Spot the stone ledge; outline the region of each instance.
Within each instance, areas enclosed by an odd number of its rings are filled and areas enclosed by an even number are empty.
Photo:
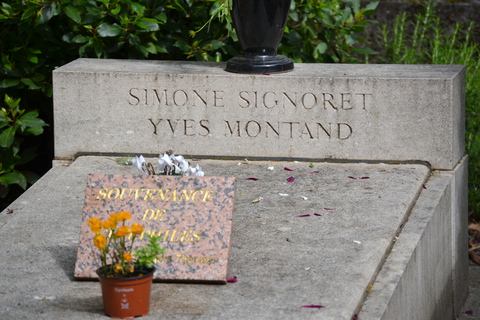
[[[218,318],[241,319],[289,319],[301,317],[307,319],[351,319],[363,301],[365,292],[375,280],[385,255],[413,205],[412,215],[398,238],[422,239],[424,233],[436,236],[436,226],[449,235],[450,225],[448,188],[453,176],[435,176],[422,187],[429,175],[429,169],[423,165],[347,164],[314,163],[314,168],[309,167],[309,162],[290,162],[252,161],[246,164],[236,161],[204,160],[199,163],[208,175],[234,175],[237,179],[237,195],[232,236],[229,276],[238,276],[238,282],[225,285],[172,284],[153,284],[151,314],[144,319],[155,319],[161,316],[179,319],[207,319]],[[137,173],[135,167],[118,165],[114,158],[96,157],[80,157],[69,167],[55,167],[11,206],[13,214],[2,213],[0,217],[0,236],[3,240],[0,246],[1,306],[0,318],[13,319],[31,318],[50,319],[68,319],[103,318],[99,284],[95,282],[80,282],[72,280],[80,226],[87,173]],[[403,244],[403,240],[395,243],[394,250],[409,255],[420,249],[411,242]],[[443,270],[437,281],[452,289],[451,278]],[[446,266],[453,264],[446,248],[437,257]],[[437,206],[443,213],[429,223],[429,214]],[[322,304],[323,309],[307,309],[300,307],[306,304]],[[453,311],[452,303],[440,304],[445,312]],[[417,266],[405,271],[418,279]],[[408,301],[416,301],[420,297],[409,290]],[[429,293],[424,296],[432,305],[438,300]],[[323,215],[299,218],[295,215],[314,213]],[[445,238],[435,252],[451,243]],[[260,204],[251,202],[260,196],[265,199]],[[290,175],[297,179],[292,183],[285,182]],[[387,308],[385,303],[379,303],[378,308]],[[259,181],[244,180],[255,176]],[[395,256],[390,254],[385,265]],[[273,171],[267,170],[267,166],[275,166]],[[285,166],[295,171],[284,171]],[[417,222],[415,216],[424,217]]]

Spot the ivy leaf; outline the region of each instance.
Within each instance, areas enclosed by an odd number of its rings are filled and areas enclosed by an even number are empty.
[[[144,12],[144,8],[142,4],[134,2],[131,2],[131,6],[133,11],[137,13],[138,15],[143,16]]]
[[[110,24],[106,22],[104,22],[98,27],[97,31],[100,37],[112,37],[117,36],[121,33],[123,29],[118,24],[114,23],[115,24]]]
[[[145,29],[142,31],[146,31],[150,32],[153,31],[157,31],[160,29],[157,23],[151,21],[143,20],[137,23],[137,24],[140,28]]]
[[[379,1],[373,1],[375,2],[370,2],[365,6],[364,11],[364,15],[369,15],[373,14],[379,3]]]
[[[38,63],[38,57],[32,54],[28,54],[27,57],[28,60],[33,63],[36,64]]]
[[[29,18],[35,13],[36,13],[37,9],[36,7],[31,7],[24,11],[24,13],[22,15],[21,20],[25,20]]]
[[[15,131],[15,127],[9,127],[3,131],[0,135],[0,147],[2,147],[6,148],[10,147],[14,140]]]
[[[15,86],[19,84],[20,82],[20,80],[18,79],[6,78],[0,82],[0,88],[6,88]]]
[[[7,185],[13,184],[17,184],[25,190],[27,185],[27,183],[26,179],[23,174],[17,171],[13,171],[13,172],[0,176],[0,183]]]
[[[42,24],[49,21],[55,14],[56,12],[56,4],[54,3],[50,4],[52,5],[48,5],[44,7],[43,8],[41,11],[41,15],[40,17],[39,24]]]
[[[88,38],[82,35],[76,35],[71,41],[71,42],[76,43],[84,43],[88,42]]]
[[[114,15],[117,15],[121,10],[122,9],[121,4],[117,4],[117,7],[110,12]]]
[[[69,5],[70,6],[65,7],[64,10],[65,14],[71,19],[75,22],[79,24],[81,23],[81,16],[79,11],[77,8],[77,7]]]
[[[180,39],[174,43],[174,46],[184,51],[188,52],[190,50],[190,46],[188,44],[184,39]]]
[[[216,40],[209,40],[205,42],[204,42],[203,46],[206,47],[208,47],[209,50],[216,50],[225,45],[223,42]]]
[[[22,78],[21,81],[23,83],[27,85],[28,85],[30,90],[36,90],[41,88],[41,86],[39,86],[36,84],[35,84],[33,80],[28,78]]]
[[[31,111],[21,116],[19,120],[22,122],[22,130],[23,130],[27,127],[37,128],[40,127],[46,126],[46,124],[42,119],[38,118],[38,112],[36,111]]]

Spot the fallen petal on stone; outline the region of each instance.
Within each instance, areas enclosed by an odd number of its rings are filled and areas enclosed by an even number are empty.
[[[320,214],[314,213],[315,216],[323,216]]]
[[[336,210],[336,208],[326,208],[325,206],[324,210]]]
[[[289,171],[293,171],[295,170],[285,167],[284,166],[284,170]]]
[[[298,215],[294,217],[307,217],[311,215],[309,214],[305,214],[303,215]]]
[[[227,282],[232,283],[237,282],[237,277],[235,276],[233,277],[227,277]]]
[[[296,180],[295,179],[294,177],[290,177],[287,179],[287,183],[291,183]]]
[[[318,305],[304,305],[301,307],[306,308],[324,308],[324,306]]]
[[[348,176],[348,178],[352,179],[356,179],[356,178],[352,176]]]
[[[359,179],[370,179],[370,177],[359,177]]]
[[[246,178],[246,180],[258,181],[257,180],[259,179],[255,178]]]

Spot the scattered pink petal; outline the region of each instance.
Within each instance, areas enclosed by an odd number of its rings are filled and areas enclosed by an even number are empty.
[[[469,310],[465,311],[465,314],[468,315],[473,315],[473,310]]]
[[[296,180],[295,179],[294,177],[290,177],[287,179],[287,183],[291,183]]]
[[[320,214],[314,213],[315,216],[323,216]]]
[[[237,282],[237,276],[233,276],[235,277],[227,277],[227,281],[228,283],[232,283]]]
[[[426,184],[422,184],[423,188],[426,189],[427,189],[425,185]]]
[[[353,320],[357,320],[358,319],[358,315],[356,313],[352,319]]]
[[[305,214],[303,215],[298,215],[294,217],[307,217],[312,215],[308,214]]]
[[[357,179],[370,179],[370,177],[360,177]]]
[[[244,180],[249,180],[256,181],[259,179],[255,178],[247,178]]]
[[[306,308],[324,308],[324,306],[318,305],[304,305],[301,307]]]
[[[13,212],[13,210],[8,210],[7,214],[12,214]]]
[[[295,170],[285,167],[284,166],[284,170],[289,171],[293,171]]]
[[[352,176],[348,176],[348,178],[355,179],[356,179],[356,178]]]
[[[267,73],[263,73],[263,75],[265,75],[269,76],[271,74]]]
[[[308,172],[311,173],[318,173],[320,171],[311,171],[313,172]]]
[[[325,208],[327,207],[323,208],[325,210],[336,210],[336,208]]]

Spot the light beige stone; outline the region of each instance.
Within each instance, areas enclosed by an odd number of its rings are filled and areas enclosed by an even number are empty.
[[[72,159],[78,153],[158,154],[170,149],[179,154],[210,156],[241,157],[368,160],[395,161],[422,160],[430,163],[434,169],[452,169],[464,154],[464,100],[465,70],[462,66],[403,65],[385,65],[297,64],[293,72],[271,75],[242,75],[225,72],[223,63],[79,59],[54,71],[55,135],[55,159]]]

